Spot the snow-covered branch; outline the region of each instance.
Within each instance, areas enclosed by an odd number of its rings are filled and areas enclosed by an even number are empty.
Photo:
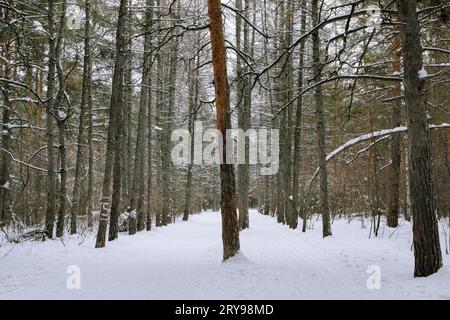
[[[368,140],[375,139],[380,139],[385,136],[390,135],[397,133],[407,132],[407,126],[401,126],[395,128],[376,131],[359,136],[348,141],[332,151],[332,152],[328,154],[326,158],[327,162],[329,161],[345,150],[355,145]],[[309,181],[305,189],[305,193],[308,193],[311,186],[317,176],[319,172],[319,168],[316,168],[315,173]],[[439,125],[429,125],[429,129],[450,129],[450,123],[443,123]],[[367,148],[367,150],[371,147]]]

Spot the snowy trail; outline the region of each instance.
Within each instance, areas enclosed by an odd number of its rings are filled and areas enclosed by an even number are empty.
[[[0,299],[28,298],[73,299],[236,299],[240,298],[255,299],[368,299],[431,298],[450,299],[450,260],[448,256],[444,256],[444,267],[439,273],[426,279],[416,279],[412,278],[413,262],[410,225],[404,224],[390,238],[388,229],[382,230],[383,235],[378,239],[368,239],[368,229],[361,229],[359,220],[349,224],[345,221],[337,220],[333,225],[333,237],[322,239],[320,221],[316,222],[314,228],[305,234],[278,224],[274,219],[252,211],[250,215],[251,229],[241,232],[241,254],[225,263],[221,262],[222,248],[220,234],[220,213],[208,212],[191,217],[188,223],[181,222],[130,237],[121,234],[119,240],[108,244],[105,249],[94,249],[94,240],[92,236],[79,246],[80,239],[73,238],[65,239],[65,246],[58,240],[44,242],[29,242],[13,246],[7,245],[0,248]],[[68,276],[66,272],[68,265],[79,265],[81,272],[81,290],[70,290],[65,286]],[[378,265],[381,269],[381,290],[369,290],[365,282],[370,275],[365,272],[370,265]]]

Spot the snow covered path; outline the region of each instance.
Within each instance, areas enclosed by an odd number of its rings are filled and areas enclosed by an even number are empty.
[[[75,238],[65,239],[65,247],[60,240],[41,242],[28,242],[16,245],[3,245],[0,249],[0,299],[28,298],[39,299],[211,299],[344,299],[348,298],[359,299],[431,298],[450,299],[450,256],[444,256],[444,267],[439,273],[425,279],[413,279],[413,262],[410,225],[404,224],[390,236],[388,228],[381,230],[383,234],[379,239],[368,239],[369,229],[361,229],[359,220],[349,224],[341,219],[333,224],[333,236],[322,240],[320,220],[316,222],[313,229],[304,234],[276,223],[275,219],[261,215],[253,211],[250,216],[251,229],[241,232],[241,254],[225,263],[221,262],[222,248],[220,234],[220,214],[211,212],[192,216],[189,222],[181,222],[130,237],[121,234],[119,240],[107,244],[106,249],[94,249],[94,237],[89,237],[79,246],[80,239]],[[68,276],[66,272],[68,265],[78,265],[81,271],[81,290],[70,290],[65,286]],[[369,265],[378,265],[381,271],[381,290],[368,290],[366,283],[369,276],[366,272]]]

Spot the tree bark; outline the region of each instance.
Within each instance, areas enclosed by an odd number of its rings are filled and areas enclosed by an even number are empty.
[[[390,151],[391,163],[389,173],[389,208],[387,222],[387,226],[394,228],[398,227],[399,203],[400,168],[401,161],[400,152],[400,143],[401,139],[400,134],[394,134],[391,139],[391,147]],[[401,123],[400,119],[401,115],[401,85],[399,81],[394,84],[393,96],[396,98],[392,106],[392,128],[399,127]],[[393,43],[393,50],[395,50],[394,59],[393,70],[399,74],[400,74],[401,64],[400,36],[395,36]]]
[[[61,9],[60,22],[57,41],[55,58],[56,62],[56,67],[59,86],[54,109],[58,111],[58,113],[56,117],[57,121],[59,141],[60,163],[60,182],[59,199],[58,218],[56,234],[57,237],[63,237],[64,233],[65,217],[67,190],[67,170],[66,157],[65,134],[65,121],[66,115],[64,111],[63,102],[65,94],[65,76],[62,69],[61,62],[61,52],[63,47],[64,37],[66,8],[67,6],[67,0],[63,0]]]
[[[404,210],[404,217],[406,221],[410,221],[411,219],[411,198],[410,189],[409,172],[410,170],[408,153],[408,136],[406,136],[403,142],[404,146],[404,159],[405,181],[405,189]]]
[[[152,18],[152,1],[148,0],[147,5],[144,42],[144,59],[142,75],[141,92],[138,119],[137,137],[136,144],[132,182],[132,187],[130,197],[129,211],[130,215],[129,222],[129,234],[135,234],[137,230],[142,231],[144,227],[143,196],[144,198],[144,175],[145,153],[145,127],[147,123],[146,112],[148,107],[149,101],[151,58],[150,54],[151,46],[150,26]]]
[[[172,209],[171,205],[172,197],[172,178],[171,169],[172,171],[171,152],[170,148],[171,142],[172,120],[174,111],[177,80],[179,40],[175,38],[171,46],[169,71],[167,80],[170,87],[169,88],[167,94],[168,103],[165,104],[166,107],[163,114],[164,115],[163,122],[163,131],[161,147],[162,171],[162,224],[167,226],[171,221],[171,213]],[[178,2],[178,8],[172,12],[172,18],[175,22],[179,20],[179,14],[180,2]]]
[[[87,142],[88,148],[88,179],[86,197],[86,207],[87,223],[88,229],[91,230],[93,226],[93,209],[94,211],[93,196],[95,179],[94,174],[94,162],[93,129],[93,113],[92,106],[93,108],[92,85],[92,61],[90,47],[90,32],[91,14],[90,16],[91,9],[90,0],[86,0],[85,15],[85,24],[89,25],[88,30],[85,34],[85,44],[88,46],[87,55],[85,58],[85,62],[88,68],[86,81],[87,83],[87,104],[88,126]],[[88,41],[86,41],[87,37]]]
[[[187,170],[186,187],[186,191],[184,208],[183,215],[183,221],[188,221],[189,217],[192,212],[192,183],[194,151],[194,123],[196,119],[196,106],[198,102],[199,88],[199,74],[198,70],[199,66],[199,56],[197,56],[196,61],[196,65],[195,70],[191,72],[191,76],[189,88],[189,131],[191,139],[190,152],[190,157]],[[199,44],[199,37],[197,37],[197,48]]]
[[[81,96],[80,110],[77,143],[76,161],[74,182],[71,211],[70,230],[70,234],[77,234],[77,216],[80,215],[80,198],[82,179],[81,180],[82,164],[85,161],[83,152],[83,148],[85,125],[85,117],[88,101],[88,96],[90,88],[91,77],[90,72],[90,61],[91,57],[90,48],[90,0],[85,0],[85,19],[84,42],[84,51],[83,74],[83,80]]]
[[[88,110],[88,181],[86,202],[87,206],[87,210],[88,228],[91,230],[93,226],[93,212],[94,208],[93,199],[94,185],[95,181],[94,172],[94,160],[93,137],[93,113],[92,106],[93,108],[92,89],[92,61],[91,59],[89,64],[88,79],[88,100],[87,104]]]
[[[11,185],[10,172],[10,165],[11,159],[10,154],[5,151],[10,151],[11,147],[11,130],[9,126],[12,107],[9,97],[9,88],[6,86],[1,89],[3,93],[4,102],[2,118],[3,124],[3,130],[1,142],[1,149],[2,147],[0,162],[1,160],[0,167],[0,227],[8,225],[12,217],[10,202],[10,189]],[[8,64],[5,68],[9,68]]]
[[[127,9],[125,27],[126,41],[125,50],[126,52],[124,57],[125,61],[124,65],[123,86],[123,127],[121,137],[121,142],[122,146],[121,151],[121,171],[120,175],[121,179],[121,196],[125,205],[129,205],[132,189],[133,179],[132,175],[133,163],[132,133],[133,95],[133,81],[132,76],[133,60],[132,41],[133,43],[132,18],[133,20],[131,9]],[[127,6],[132,6],[132,0],[128,0]],[[126,208],[120,206],[119,213]],[[137,224],[131,224],[134,226]]]
[[[54,0],[48,0],[48,11],[47,15],[48,23],[48,36],[49,44],[48,65],[47,88],[46,117],[46,129],[47,155],[48,163],[47,168],[48,172],[47,175],[48,179],[47,184],[47,201],[45,227],[47,237],[53,238],[53,232],[55,219],[56,203],[56,188],[55,169],[53,145],[53,112],[55,83],[56,61],[55,57],[56,53],[55,38],[55,15]]]
[[[103,181],[101,205],[99,229],[97,235],[96,248],[105,247],[108,216],[109,211],[107,207],[110,201],[111,171],[113,175],[113,190],[110,215],[110,235],[109,239],[112,240],[116,238],[118,233],[118,208],[120,201],[121,180],[120,176],[121,170],[121,158],[120,151],[121,143],[122,123],[123,89],[123,85],[126,41],[125,36],[125,26],[127,11],[127,0],[121,0],[119,9],[117,30],[116,35],[115,63],[113,79],[108,132],[108,137],[105,167],[105,172]]]
[[[281,121],[278,116],[273,122],[273,127],[281,127],[280,130],[280,169],[279,173],[275,176],[274,201],[273,209],[276,214],[278,223],[285,224],[285,195],[286,189],[283,185],[285,174],[285,142],[284,138],[285,134],[285,125],[282,124],[285,120],[285,112],[282,112]],[[279,105],[284,101],[282,92],[283,90],[281,80],[277,78],[274,84],[274,93],[271,99],[272,103],[271,113],[273,114]],[[281,4],[276,6],[276,10],[274,27],[277,32],[282,32],[279,30],[284,30],[284,1]],[[282,37],[277,38],[274,45],[278,54],[281,54],[285,49],[283,45]]]
[[[296,216],[293,218],[294,226],[297,228],[299,208],[299,192],[300,186],[299,182],[301,149],[302,122],[303,120],[303,97],[301,96],[297,99],[296,113],[294,135],[294,144],[293,177],[293,214]],[[305,41],[300,42],[299,60],[298,89],[300,93],[303,89],[303,73],[304,63],[305,45]],[[301,13],[300,24],[301,34],[305,34],[306,20],[306,0],[301,0]],[[305,219],[306,215],[304,212],[299,212],[302,216],[305,229],[302,226],[302,231],[306,232],[306,223]]]
[[[11,118],[11,114],[13,106],[9,97],[9,85],[1,86],[1,92],[2,90],[4,104],[2,114],[2,122],[3,126],[1,142],[0,161],[0,227],[8,225],[12,218],[12,214],[10,204],[11,199],[10,190],[11,184],[10,169],[11,157],[9,153],[11,148],[11,129],[9,125]],[[4,55],[7,62],[11,61],[11,49],[12,41],[5,34],[5,38],[1,37],[2,43],[2,52]],[[9,79],[11,75],[12,66],[8,63],[5,63],[0,69],[1,74],[4,78]],[[5,11],[5,21],[12,19],[9,15],[9,11]]]
[[[332,232],[331,231],[329,205],[328,182],[328,174],[326,164],[326,143],[325,120],[324,105],[321,85],[317,85],[315,89],[315,110],[317,121],[318,154],[319,160],[320,192],[320,208],[322,216],[323,237],[331,236]],[[320,45],[319,30],[317,29],[312,33],[313,47],[314,79],[317,84],[320,80],[322,68],[320,60]],[[312,19],[313,27],[317,26],[319,22],[318,0],[312,0]]]
[[[417,0],[404,1],[396,0],[400,23],[400,33],[402,46],[404,75],[403,74],[404,93],[408,126],[408,145],[409,175],[411,199],[411,208],[413,219],[413,237],[415,264],[414,277],[425,277],[437,272],[442,265],[442,258],[436,213],[435,197],[433,187],[430,140],[428,131],[427,114],[426,79],[418,75],[423,68],[422,48],[420,38],[420,28],[417,13]]]
[[[245,229],[249,227],[249,158],[248,154],[249,150],[249,144],[247,139],[245,139],[245,163],[237,165],[238,182],[237,187],[237,205],[239,216],[239,226],[241,230]],[[241,78],[248,70],[248,66],[242,67],[241,57],[238,54],[237,59],[237,76],[240,82],[237,93],[238,113],[238,127],[245,132],[250,128],[251,98],[251,84],[248,74]],[[249,24],[245,22],[243,30],[243,45],[241,49],[241,17],[236,14],[236,42],[238,46],[238,50],[242,50],[246,55],[250,55]],[[244,0],[244,14],[247,19],[249,18],[248,12],[249,10],[249,0]],[[238,1],[236,9],[238,10],[242,10],[242,1]]]
[[[226,130],[231,128],[231,120],[229,110],[229,91],[226,61],[226,52],[222,17],[221,0],[208,0],[208,10],[212,55],[216,104],[217,129],[222,133],[223,140],[222,153],[222,164],[220,164],[221,196],[222,232],[223,252],[223,259],[226,260],[236,254],[240,250],[239,231],[236,208],[235,178],[233,164],[226,164]]]
[[[293,197],[293,186],[292,147],[293,107],[291,103],[283,113],[283,122],[282,127],[284,134],[282,146],[284,145],[284,151],[282,151],[282,156],[284,160],[284,175],[283,179],[284,201],[285,221],[291,229],[295,229],[297,226],[297,214],[294,206]],[[291,101],[292,97],[294,79],[293,72],[293,60],[292,55],[288,55],[285,67],[285,72],[283,82],[283,105],[285,105]],[[291,46],[293,41],[294,23],[294,16],[293,3],[289,0],[286,4],[284,19],[285,23],[284,32],[284,47],[286,48]]]
[[[152,225],[152,210],[153,206],[152,199],[152,185],[153,181],[152,176],[152,160],[153,162],[152,153],[152,108],[153,104],[152,97],[152,81],[151,68],[149,71],[148,83],[149,87],[148,92],[148,102],[147,106],[148,110],[147,115],[147,197],[146,220],[146,230],[150,232]],[[146,25],[147,31],[150,27],[149,22],[151,25],[153,18],[153,10],[154,0],[148,0],[149,6],[150,7],[146,12],[147,23]],[[150,53],[144,52],[145,55],[148,56],[148,61],[151,61]]]
[[[163,89],[163,81],[165,74],[165,63],[162,48],[156,52],[156,62],[157,66],[156,79],[157,95],[156,99],[155,122],[156,126],[159,126],[158,130],[156,130],[156,147],[155,145],[156,154],[155,159],[157,163],[156,170],[156,181],[157,189],[155,201],[156,203],[155,222],[155,226],[158,227],[162,226],[162,220],[161,216],[162,208],[161,201],[162,197],[161,188],[162,183],[161,160],[161,146],[163,138],[160,128],[161,124],[161,120],[162,112],[165,107],[165,102],[166,98],[165,93]],[[161,46],[162,39],[158,35],[158,46]],[[158,27],[162,27],[162,23],[160,20]],[[157,1],[157,6],[160,7],[160,1]]]

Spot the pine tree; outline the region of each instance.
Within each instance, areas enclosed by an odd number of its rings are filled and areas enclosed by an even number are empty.
[[[413,220],[413,239],[415,263],[414,277],[426,277],[438,271],[442,265],[442,256],[440,246],[435,200],[432,177],[431,150],[426,109],[427,105],[426,91],[426,79],[419,76],[423,68],[423,56],[420,38],[420,28],[417,16],[417,0],[405,1],[396,0],[400,24],[400,34],[402,46],[404,76],[403,74],[404,93],[408,126],[408,158],[409,166],[413,169],[408,171],[410,184],[411,208]]]
[[[221,4],[221,0],[208,0],[208,10],[210,34],[212,51],[212,56],[214,75],[214,82],[216,102],[217,128],[222,134],[223,139],[222,152],[222,158],[223,162],[220,166],[221,196],[222,231],[223,251],[223,259],[226,260],[236,254],[240,248],[238,223],[237,219],[236,204],[235,177],[233,164],[226,164],[226,130],[231,128],[231,122],[229,110],[229,92],[226,59],[226,53],[223,26]]]

